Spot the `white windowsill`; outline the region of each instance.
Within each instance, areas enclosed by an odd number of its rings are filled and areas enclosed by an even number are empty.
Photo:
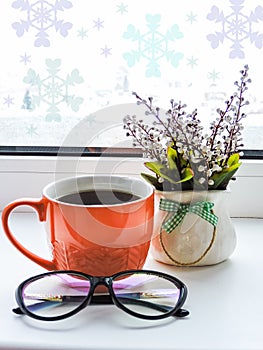
[[[170,266],[158,263],[149,256],[144,268],[162,271],[173,275],[180,279],[187,285],[189,293],[184,307],[190,311],[190,315],[184,319],[169,319],[161,321],[147,321],[134,318],[117,309],[115,305],[89,306],[75,316],[63,321],[55,322],[47,322],[37,321],[24,316],[14,315],[11,310],[16,304],[14,296],[15,289],[19,283],[29,277],[46,271],[29,260],[16,250],[9,242],[0,228],[0,241],[1,251],[0,260],[1,266],[8,266],[2,269],[1,279],[3,282],[0,301],[0,322],[1,326],[0,341],[0,349],[7,350],[54,349],[75,350],[85,350],[98,349],[105,350],[120,349],[134,350],[138,349],[153,350],[177,350],[186,349],[190,350],[207,349],[214,350],[218,349],[225,350],[233,349],[244,350],[261,350],[263,342],[262,324],[263,312],[262,294],[263,290],[263,280],[261,276],[261,268],[263,264],[262,245],[262,233],[263,219],[232,219],[237,232],[238,244],[232,256],[226,261],[220,264],[213,266],[186,268]],[[11,220],[14,230],[26,246],[44,257],[49,257],[45,239],[45,233],[41,231],[35,215],[27,213],[15,213]]]
[[[0,181],[1,185],[0,208],[1,209],[12,200],[23,197],[40,197],[43,187],[47,184],[59,178],[73,176],[79,174],[109,173],[111,174],[115,173],[133,176],[140,176],[140,172],[145,172],[145,168],[143,165],[143,159],[139,158],[88,157],[81,158],[58,157],[42,157],[0,156]],[[263,217],[263,203],[262,199],[263,187],[263,160],[244,160],[236,175],[237,180],[231,182],[230,186],[231,192],[230,199],[228,204],[231,217]]]

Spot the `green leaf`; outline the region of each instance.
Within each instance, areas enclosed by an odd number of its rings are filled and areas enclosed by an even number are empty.
[[[157,178],[151,175],[145,173],[141,173],[142,178],[151,184],[158,190],[162,190],[163,187],[161,183],[158,182]]]
[[[239,163],[239,161],[240,157],[238,153],[234,153],[236,154],[232,154],[227,161],[227,165],[230,167],[234,165]]]
[[[229,167],[224,169],[219,173],[215,173],[211,178],[214,182],[213,186],[209,189],[225,189],[227,186],[229,182],[241,164],[242,163],[235,163],[235,164]]]
[[[168,168],[164,166],[161,162],[146,162],[145,165],[148,169],[152,171],[160,177],[164,179],[173,184],[177,184],[188,181],[192,178],[193,178],[194,174],[191,168],[186,168],[183,173],[183,177],[181,179],[179,176],[176,165],[171,168]],[[170,152],[170,157],[172,153],[174,156],[174,152]]]
[[[174,179],[171,176],[171,170],[167,168],[160,162],[156,161],[157,162],[148,162],[144,163],[147,168],[152,171],[160,177],[167,180],[168,181],[175,184],[176,183]]]
[[[179,182],[185,182],[190,180],[194,177],[194,173],[192,169],[188,167],[186,168],[185,169],[183,173],[183,177],[181,181]]]
[[[160,176],[164,179],[173,184],[177,184],[177,183],[181,182],[181,180],[177,180],[175,177],[175,171],[167,168],[166,167],[162,167],[160,170]]]
[[[175,169],[177,168],[176,161],[176,160],[178,157],[177,151],[173,148],[172,147],[168,147],[167,150],[167,158],[169,169]]]
[[[193,177],[193,173],[192,169],[188,168],[186,168],[183,174],[183,177],[179,178],[179,174],[173,170],[162,167],[164,168],[160,169],[160,176],[164,179],[168,181],[173,184],[177,184],[188,181]]]
[[[155,161],[157,162],[145,162],[144,164],[147,168],[155,173],[159,176],[161,176],[160,172],[161,168],[164,168],[163,164],[161,162]]]

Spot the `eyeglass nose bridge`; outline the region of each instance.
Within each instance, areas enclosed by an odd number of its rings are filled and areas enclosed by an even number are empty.
[[[90,288],[89,297],[85,304],[115,304],[112,288],[110,286],[110,277],[94,276],[96,277],[92,277]]]
[[[98,276],[94,276],[92,279],[91,287],[91,291],[90,292],[92,297],[95,291],[99,293],[104,292],[102,293],[108,292],[109,294],[113,294],[111,293],[110,282],[110,277]]]

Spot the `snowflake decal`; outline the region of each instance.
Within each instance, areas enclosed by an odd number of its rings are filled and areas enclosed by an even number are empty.
[[[173,67],[177,67],[180,61],[183,57],[183,53],[176,53],[172,50],[169,49],[169,43],[174,41],[183,37],[183,35],[180,31],[178,25],[173,25],[164,35],[159,31],[161,16],[160,14],[154,15],[147,14],[146,17],[147,26],[149,30],[143,34],[138,31],[133,24],[128,25],[127,30],[122,37],[137,42],[137,50],[133,50],[130,52],[124,53],[123,57],[126,60],[129,67],[134,66],[140,59],[144,59],[148,61],[145,75],[148,77],[161,77],[160,65],[159,63],[163,58],[168,62],[170,62]]]
[[[248,15],[242,13],[243,6],[244,0],[230,0],[232,12],[225,16],[222,10],[221,12],[217,6],[212,6],[210,13],[207,15],[207,19],[211,21],[220,22],[222,27],[222,31],[207,35],[207,39],[211,42],[211,47],[215,49],[226,39],[232,42],[231,49],[229,56],[231,59],[238,58],[243,59],[245,56],[243,49],[242,42],[246,40],[250,40],[258,49],[261,49],[263,45],[263,33],[260,34],[252,29],[255,23],[263,20],[263,10],[262,6],[258,6]]]
[[[61,116],[59,112],[59,104],[66,103],[75,112],[79,111],[80,104],[83,103],[83,98],[79,97],[75,97],[74,95],[69,95],[68,91],[70,86],[74,86],[83,82],[83,78],[79,75],[79,71],[76,69],[66,76],[66,80],[58,76],[59,68],[61,65],[61,60],[59,59],[52,60],[47,58],[46,63],[48,73],[48,77],[42,78],[32,69],[29,69],[27,75],[22,81],[32,86],[30,87],[36,87],[39,94],[30,96],[28,93],[28,98],[30,98],[30,109],[33,110],[38,106],[39,106],[41,102],[47,104],[48,106],[46,117],[46,121],[61,121]]]
[[[29,31],[30,27],[37,31],[36,38],[34,45],[37,47],[43,46],[48,48],[50,45],[48,30],[52,27],[64,37],[68,36],[68,30],[72,28],[72,24],[68,22],[64,22],[63,20],[58,20],[58,11],[63,11],[72,7],[72,3],[67,0],[61,0],[51,1],[55,3],[53,5],[50,1],[42,0],[36,0],[32,1],[28,0],[17,0],[12,3],[12,7],[26,12],[26,19],[22,19],[18,22],[13,23],[12,26],[16,31],[17,36],[20,37],[24,35],[25,31]]]

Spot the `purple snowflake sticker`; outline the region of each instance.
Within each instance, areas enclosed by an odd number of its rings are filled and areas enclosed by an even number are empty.
[[[12,7],[18,10],[25,11],[26,19],[20,19],[20,22],[15,22],[11,25],[16,31],[17,36],[22,37],[26,31],[27,33],[30,29],[37,31],[36,38],[34,45],[37,47],[43,46],[45,47],[49,47],[50,43],[48,31],[52,27],[64,37],[68,36],[68,32],[72,27],[72,23],[66,22],[58,19],[58,12],[63,10],[72,8],[72,3],[67,0],[56,0],[54,4],[52,4],[45,0],[29,1],[31,0],[17,0],[12,3]]]
[[[256,48],[261,49],[263,46],[263,33],[258,33],[258,31],[254,29],[254,25],[260,21],[263,21],[263,6],[258,6],[248,15],[243,12],[243,7],[244,0],[230,0],[231,6],[230,5],[231,10],[229,14],[226,14],[216,6],[212,6],[210,13],[207,16],[207,20],[214,21],[217,23],[221,23],[221,32],[217,31],[213,34],[208,34],[206,38],[210,41],[212,49],[215,49],[226,40],[228,40],[232,43],[229,57],[232,59],[236,58],[243,59],[245,55],[242,44],[243,41],[248,40],[255,45]]]

